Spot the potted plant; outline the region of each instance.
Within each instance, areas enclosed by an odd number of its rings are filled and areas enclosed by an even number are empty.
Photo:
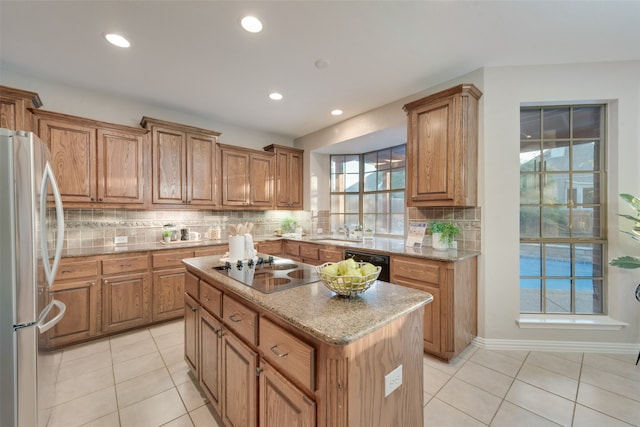
[[[164,242],[168,243],[171,242],[172,231],[170,230],[164,230],[163,233],[163,238]]]
[[[439,250],[445,250],[451,248],[455,236],[460,233],[459,227],[455,224],[447,222],[434,221],[429,225],[429,229],[432,234],[432,248]]]
[[[293,218],[290,217],[286,217],[282,219],[281,224],[281,228],[282,234],[293,233],[295,232],[295,229],[297,225],[297,221]]]

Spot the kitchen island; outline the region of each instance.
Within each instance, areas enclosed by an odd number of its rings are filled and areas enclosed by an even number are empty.
[[[424,292],[379,281],[363,294],[350,299],[337,296],[318,281],[267,295],[229,277],[213,267],[221,265],[219,256],[183,259],[187,272],[185,303],[185,357],[213,407],[226,425],[241,426],[417,426],[423,426],[422,342],[424,305],[431,302],[433,296]]]

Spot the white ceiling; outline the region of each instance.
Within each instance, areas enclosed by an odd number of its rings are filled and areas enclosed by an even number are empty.
[[[0,0],[0,56],[2,68],[43,79],[130,97],[222,122],[296,138],[484,66],[549,64],[640,59],[640,1],[257,1],[60,1]],[[240,28],[239,19],[245,14],[253,14],[263,20],[264,31],[251,35]],[[111,46],[101,37],[104,32],[121,32],[133,45],[125,50]],[[281,91],[285,98],[278,103],[267,99],[269,91]],[[328,68],[317,69],[313,63],[320,58],[330,61]],[[346,113],[338,119],[328,113],[339,107]]]

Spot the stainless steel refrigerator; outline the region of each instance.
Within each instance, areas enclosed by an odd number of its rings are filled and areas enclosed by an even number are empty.
[[[39,347],[44,333],[63,318],[66,308],[63,303],[52,298],[50,290],[56,274],[62,251],[64,232],[64,217],[60,194],[49,163],[50,154],[45,144],[32,133],[0,129],[0,426],[5,427],[38,427],[46,425],[55,399],[55,376],[57,372],[56,356]]]

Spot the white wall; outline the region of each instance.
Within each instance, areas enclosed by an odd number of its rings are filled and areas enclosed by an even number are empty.
[[[164,106],[142,102],[121,97],[42,80],[13,72],[13,71],[3,67],[0,74],[0,84],[6,86],[13,87],[38,93],[44,105],[41,109],[117,124],[139,127],[140,120],[144,116],[222,132],[219,139],[221,143],[258,149],[271,144],[277,144],[287,146],[292,146],[293,142],[290,138],[279,135],[261,132],[217,121],[213,118],[193,115],[188,112],[172,109],[168,106]]]
[[[640,279],[640,272],[609,268],[609,316],[631,325],[618,331],[595,331],[520,329],[515,322],[519,315],[518,265],[519,203],[519,111],[521,103],[606,101],[612,103],[609,110],[608,199],[609,259],[623,254],[640,255],[640,247],[621,235],[617,230],[628,229],[630,224],[616,216],[619,211],[632,212],[619,203],[618,194],[622,192],[640,195],[640,65],[640,61],[632,62],[519,67],[493,67],[484,69],[484,135],[481,150],[480,181],[483,224],[482,252],[479,275],[480,299],[479,303],[481,323],[479,335],[487,339],[580,341],[585,342],[640,343],[640,305],[633,297],[633,290]]]

